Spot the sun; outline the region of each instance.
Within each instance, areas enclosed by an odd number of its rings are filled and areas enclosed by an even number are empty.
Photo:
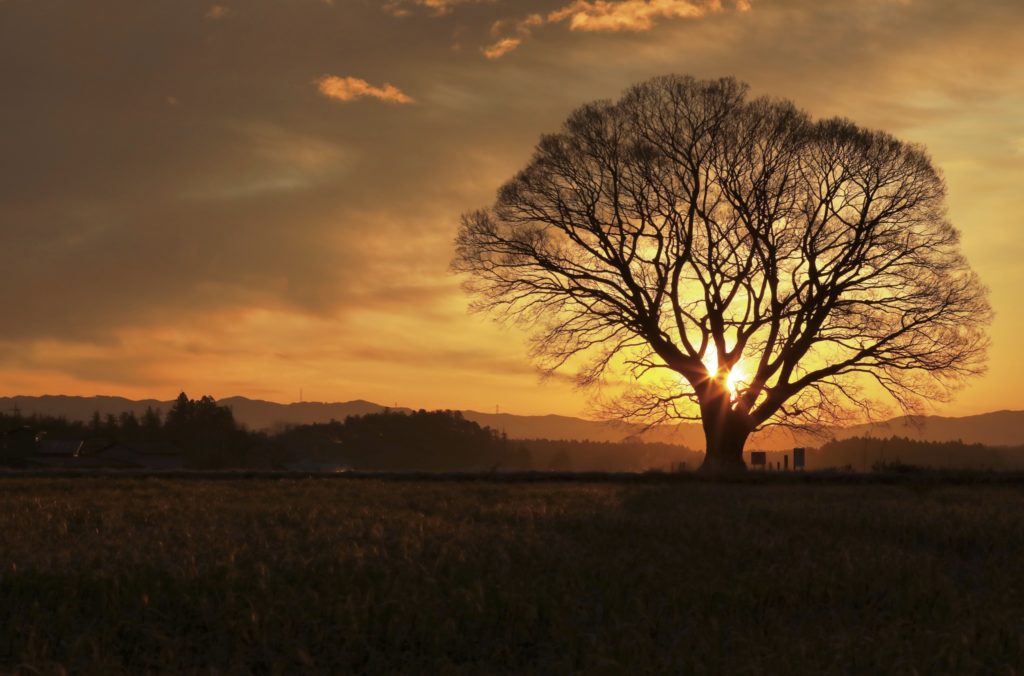
[[[733,399],[736,399],[738,395],[738,389],[741,384],[745,384],[747,375],[743,369],[742,363],[738,363],[729,373],[726,383]]]
[[[738,396],[738,391],[741,385],[746,384],[748,375],[744,368],[743,362],[741,359],[728,373],[726,380],[726,386],[731,396],[734,401]],[[714,377],[718,370],[718,355],[716,351],[711,350],[704,357],[703,362],[710,376]]]

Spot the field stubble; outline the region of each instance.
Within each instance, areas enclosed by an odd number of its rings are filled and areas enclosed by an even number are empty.
[[[0,669],[48,672],[150,672],[609,673],[1021,673],[1024,667],[1024,489],[1010,486],[686,482],[677,484],[433,481],[95,479],[0,479]]]

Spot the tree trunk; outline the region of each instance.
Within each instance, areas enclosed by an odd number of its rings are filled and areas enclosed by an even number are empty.
[[[706,441],[706,456],[699,470],[704,473],[727,473],[742,472],[746,470],[743,454],[744,447],[750,432],[749,426],[741,416],[727,408],[723,411],[720,407],[718,410],[704,411],[702,417]]]

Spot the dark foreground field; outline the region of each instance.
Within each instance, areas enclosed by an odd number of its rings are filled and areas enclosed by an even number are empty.
[[[0,671],[115,673],[119,672],[636,673],[1024,673],[1024,487],[797,483],[536,483],[307,480],[27,479],[0,478]]]

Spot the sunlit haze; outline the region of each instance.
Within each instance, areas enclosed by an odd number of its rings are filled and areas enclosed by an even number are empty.
[[[728,373],[726,377],[726,385],[732,396],[735,399],[739,390],[743,387],[749,377],[745,366],[742,359]],[[706,354],[703,363],[708,372],[709,376],[713,377],[717,374],[718,370],[719,361],[717,352],[713,349],[709,349]]]
[[[493,203],[496,190],[526,164],[541,133],[555,131],[573,108],[594,99],[615,99],[630,84],[669,72],[708,78],[735,75],[757,94],[788,98],[817,117],[839,115],[926,147],[946,178],[951,221],[962,231],[962,250],[991,291],[994,319],[988,372],[934,412],[955,415],[1024,408],[1019,336],[1024,334],[1022,222],[1024,211],[1024,4],[1020,0],[823,2],[812,0],[521,1],[428,0],[76,1],[0,0],[0,261],[0,395],[63,394],[171,398],[183,389],[192,395],[240,395],[277,401],[364,399],[387,405],[581,415],[588,400],[567,377],[539,378],[520,330],[468,312],[459,277],[448,270],[460,213]],[[742,361],[728,376],[734,395],[747,376]]]

